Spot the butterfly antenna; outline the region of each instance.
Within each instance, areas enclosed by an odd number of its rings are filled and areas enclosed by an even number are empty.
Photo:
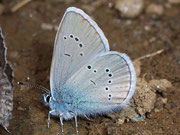
[[[40,89],[48,93],[50,92],[48,89],[40,85],[32,83],[33,82],[17,82],[18,85],[22,85],[31,87],[35,88]]]

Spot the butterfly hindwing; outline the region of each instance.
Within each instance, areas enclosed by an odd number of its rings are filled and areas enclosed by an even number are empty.
[[[67,82],[63,91],[62,95],[63,95],[62,99],[66,102],[71,103],[73,108],[77,108],[73,110],[79,114],[87,114],[105,113],[111,111],[115,109],[119,109],[125,105],[129,102],[134,92],[135,88],[136,81],[136,77],[133,65],[128,56],[117,52],[108,52],[97,56],[86,64],[75,73]]]
[[[52,62],[51,66],[50,83],[52,96],[57,99],[59,99],[59,98],[55,96],[59,95],[63,87],[65,82],[80,68],[85,64],[92,58],[98,54],[103,53],[109,51],[109,47],[108,42],[106,38],[101,30],[94,21],[90,19],[90,17],[81,10],[73,7],[67,9],[64,15],[57,32],[55,42]]]

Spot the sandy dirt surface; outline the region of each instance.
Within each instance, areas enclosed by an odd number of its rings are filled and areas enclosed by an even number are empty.
[[[145,99],[150,101],[146,106],[153,104],[150,108],[142,112],[143,107],[138,104],[137,96],[134,97],[134,106],[138,106],[140,110],[135,109],[139,116],[144,116],[137,119],[123,119],[123,122],[115,116],[121,112],[110,115],[92,117],[93,122],[86,119],[78,118],[78,122],[80,135],[115,135],[119,134],[126,135],[180,135],[180,3],[172,3],[171,0],[145,0],[143,10],[135,17],[131,18],[123,17],[115,7],[115,1],[101,0],[97,1],[85,0],[33,0],[15,12],[10,12],[10,9],[21,0],[0,0],[0,4],[4,6],[4,13],[0,14],[0,26],[2,27],[8,49],[7,55],[9,61],[13,66],[15,75],[14,82],[14,102],[13,117],[10,121],[9,129],[13,135],[55,135],[60,134],[60,128],[59,119],[55,117],[51,117],[50,129],[47,128],[47,117],[49,109],[44,106],[41,100],[42,91],[34,88],[21,87],[15,84],[18,81],[25,81],[28,76],[31,81],[49,88],[49,75],[53,46],[57,27],[67,7],[74,6],[81,8],[93,18],[104,32],[109,41],[111,50],[122,52],[128,54],[133,61],[140,57],[157,51],[163,49],[162,53],[153,57],[141,60],[140,73],[138,79],[138,89],[142,89],[145,85],[149,86],[151,90],[150,94]],[[64,127],[66,135],[76,134],[74,124],[74,120],[64,121]],[[171,85],[161,90],[150,87],[158,81],[164,79]],[[152,12],[148,7],[151,3],[161,6],[158,11]],[[4,135],[8,134],[0,127],[0,134]]]

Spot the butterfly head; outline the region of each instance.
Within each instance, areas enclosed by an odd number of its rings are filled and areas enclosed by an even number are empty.
[[[41,97],[43,101],[46,106],[50,106],[51,96],[52,95],[48,92],[49,93],[45,93],[41,95]]]

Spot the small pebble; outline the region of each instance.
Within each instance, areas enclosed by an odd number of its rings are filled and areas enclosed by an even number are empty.
[[[114,18],[112,21],[114,22],[112,23],[119,24],[121,23],[121,20],[118,18]]]
[[[21,111],[25,111],[26,109],[21,107],[20,105],[17,109],[17,110]]]
[[[146,110],[143,108],[139,107],[137,108],[138,114],[142,115],[145,114]]]
[[[124,124],[125,120],[125,118],[121,119],[118,119],[116,123],[118,125],[120,125]]]
[[[5,8],[3,4],[0,4],[0,15],[2,15],[4,11]]]
[[[156,112],[160,112],[160,110],[156,108],[155,107],[154,112],[158,113]]]
[[[154,14],[161,15],[164,13],[164,7],[161,5],[154,4],[151,4],[147,7],[146,12],[146,13],[150,14]]]
[[[167,103],[171,106],[171,108],[177,107],[176,106],[176,104],[172,102]]]
[[[147,25],[145,26],[144,27],[145,32],[146,31],[150,31],[151,29],[151,27]]]
[[[165,8],[172,8],[172,4],[170,3],[165,3],[164,7],[165,5]]]
[[[113,7],[113,3],[109,2],[108,5],[109,8],[112,8]]]
[[[57,30],[58,28],[59,27],[51,24],[46,23],[42,23],[41,26],[42,29],[45,30]]]
[[[167,102],[167,98],[162,98],[161,100],[163,104],[166,104]]]
[[[132,18],[136,17],[140,14],[144,7],[144,1],[142,0],[117,0],[115,6],[115,8],[119,11],[120,11],[122,17]]]
[[[138,114],[134,115],[131,119],[132,122],[142,121],[145,120],[146,116],[145,118],[145,115],[139,115]]]
[[[132,21],[130,20],[128,20],[124,23],[127,25],[131,25],[132,23]]]
[[[135,61],[134,63],[133,61],[134,68],[135,66],[136,76],[138,77],[141,73],[141,64],[142,66],[141,61]]]
[[[150,113],[147,113],[146,117],[149,119],[153,119],[154,117],[152,116],[155,116]]]
[[[151,43],[156,41],[156,37],[151,37],[153,38],[149,39],[150,44]]]
[[[168,0],[169,3],[175,4],[179,4],[180,2],[180,0]]]
[[[12,52],[11,51],[10,55],[12,58],[16,58],[18,56],[18,52],[16,51]]]
[[[27,76],[26,81],[30,81],[30,77],[28,77]]]
[[[53,25],[45,23],[42,23],[41,26],[42,29],[45,30],[52,30],[53,29]]]

